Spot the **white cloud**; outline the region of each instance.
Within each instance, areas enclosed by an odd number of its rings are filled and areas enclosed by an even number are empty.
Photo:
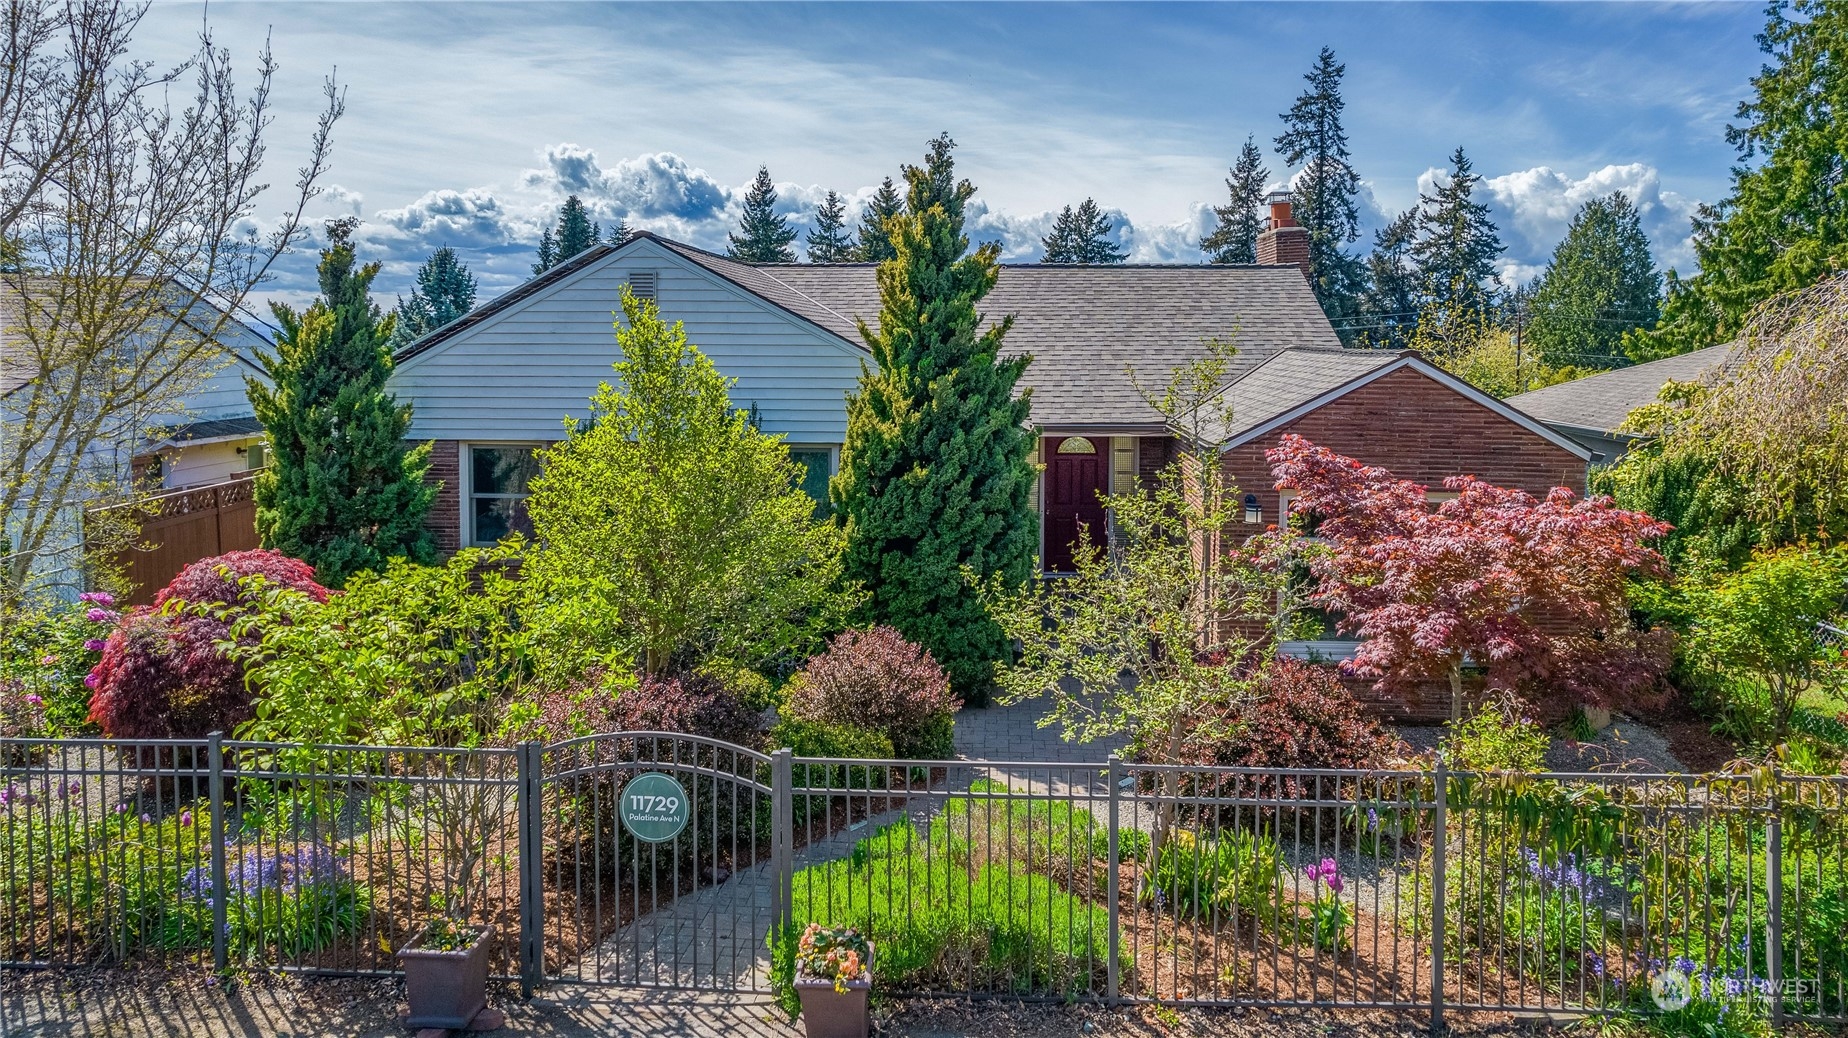
[[[1637,207],[1643,229],[1649,235],[1658,265],[1688,272],[1694,267],[1689,220],[1698,204],[1693,200],[1662,188],[1658,168],[1644,163],[1611,164],[1576,177],[1544,165],[1485,179],[1483,186],[1491,197],[1495,219],[1509,248],[1504,257],[1504,277],[1525,279],[1540,273],[1573,216],[1587,201],[1622,190]],[[1420,177],[1420,190],[1427,189],[1435,170]]]

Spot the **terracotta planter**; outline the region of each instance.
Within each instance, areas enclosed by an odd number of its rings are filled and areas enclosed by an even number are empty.
[[[464,1028],[485,1008],[488,971],[488,950],[496,929],[488,924],[473,944],[467,948],[454,951],[437,951],[420,947],[428,932],[428,926],[397,954],[404,969],[409,1014],[404,1020],[409,1026],[421,1028]]]
[[[807,1038],[867,1038],[869,1031],[868,997],[872,986],[872,949],[869,944],[868,969],[865,978],[848,982],[845,994],[836,991],[832,981],[797,976],[794,982],[801,1002],[801,1017]]]

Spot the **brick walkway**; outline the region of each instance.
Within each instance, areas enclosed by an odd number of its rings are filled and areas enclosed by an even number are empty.
[[[959,756],[969,760],[1077,763],[1105,763],[1112,752],[1123,750],[1127,741],[1119,739],[1082,744],[1064,741],[1057,726],[1039,727],[1037,723],[1047,710],[1044,702],[1030,701],[1009,706],[994,706],[983,709],[965,709],[957,717],[955,744]]]

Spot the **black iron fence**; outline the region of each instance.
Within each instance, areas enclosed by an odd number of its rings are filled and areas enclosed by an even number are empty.
[[[497,973],[520,981],[787,992],[797,929],[808,922],[862,926],[875,941],[878,984],[887,991],[1057,999],[1373,1007],[1420,1011],[1497,1010],[1608,1013],[1691,1001],[1692,1009],[1828,1021],[1848,1020],[1848,779],[1760,772],[1715,775],[1495,774],[1198,768],[1139,764],[805,759],[667,733],[612,733],[556,744],[481,750],[256,744],[220,740],[129,742],[24,740],[0,744],[0,966],[38,966],[158,958],[210,965],[356,974],[394,972],[396,951],[436,914],[496,926]]]

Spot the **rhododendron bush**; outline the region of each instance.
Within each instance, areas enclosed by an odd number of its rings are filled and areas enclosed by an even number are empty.
[[[1431,679],[1449,679],[1454,715],[1460,713],[1464,671],[1479,668],[1491,688],[1506,688],[1535,698],[1558,697],[1574,704],[1621,705],[1659,689],[1670,660],[1667,634],[1637,630],[1630,620],[1625,590],[1631,576],[1659,576],[1666,567],[1651,543],[1670,527],[1641,513],[1616,508],[1607,497],[1580,498],[1559,487],[1542,499],[1464,475],[1443,482],[1456,498],[1431,506],[1423,486],[1288,434],[1268,455],[1279,488],[1294,492],[1292,515],[1315,520],[1314,536],[1325,547],[1308,560],[1316,584],[1310,602],[1337,615],[1338,629],[1363,641],[1349,667],[1385,690]]]
[[[229,731],[252,715],[252,694],[246,686],[244,668],[219,643],[229,640],[236,619],[258,607],[256,591],[242,582],[260,576],[265,584],[290,588],[324,602],[328,591],[314,580],[310,566],[269,549],[232,553],[190,564],[157,594],[154,606],[131,610],[105,640],[101,658],[85,681],[93,688],[89,718],[112,738],[198,738],[214,730]],[[261,634],[242,629],[239,644],[256,644]]]

